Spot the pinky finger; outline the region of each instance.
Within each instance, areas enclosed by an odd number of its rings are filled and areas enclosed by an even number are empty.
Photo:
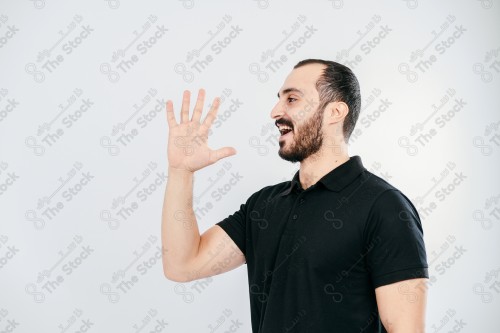
[[[173,109],[173,102],[170,100],[168,100],[166,105],[167,113],[167,120],[169,127],[176,125],[177,125]]]

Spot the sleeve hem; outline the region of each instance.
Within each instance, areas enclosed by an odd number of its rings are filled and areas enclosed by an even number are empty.
[[[419,267],[414,267],[395,271],[379,276],[372,278],[374,288],[377,288],[381,286],[401,281],[406,280],[418,278],[429,278],[428,267],[417,266]]]
[[[219,222],[215,224],[217,225],[223,229],[226,233],[233,241],[238,247],[245,257],[245,265],[246,263],[246,257],[245,246],[239,243],[239,241],[237,241],[238,237],[233,233],[237,233],[236,231],[229,226],[229,224],[227,224],[223,221]]]

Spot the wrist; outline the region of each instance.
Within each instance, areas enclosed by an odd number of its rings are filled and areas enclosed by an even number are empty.
[[[169,166],[168,167],[168,173],[171,174],[189,175],[193,175],[194,173],[195,172],[186,169]]]

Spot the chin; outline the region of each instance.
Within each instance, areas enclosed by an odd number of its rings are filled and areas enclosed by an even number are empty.
[[[278,154],[279,154],[280,158],[289,162],[295,163],[298,162],[302,162],[302,160],[301,158],[294,155],[287,154],[282,152],[282,150],[280,150]]]

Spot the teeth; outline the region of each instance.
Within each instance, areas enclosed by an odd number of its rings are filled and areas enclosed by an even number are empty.
[[[280,133],[283,135],[288,129],[288,131],[292,131],[294,130],[290,127],[286,125],[277,125]]]
[[[289,133],[287,132],[292,131],[292,129],[287,127],[282,127],[284,128],[280,128],[280,130],[279,130],[282,135],[286,133],[285,132]]]

